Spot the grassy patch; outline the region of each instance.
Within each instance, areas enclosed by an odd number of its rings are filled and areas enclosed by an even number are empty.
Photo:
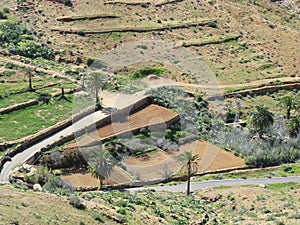
[[[300,188],[300,184],[298,183],[290,182],[288,183],[283,183],[269,184],[268,187],[269,188],[273,190],[283,190],[298,189]]]
[[[30,107],[7,114],[0,116],[1,125],[0,130],[0,142],[14,140],[39,132],[39,131],[55,124],[58,122],[68,118],[72,115],[72,109],[73,105],[72,103],[73,99],[73,95],[65,95],[71,101],[59,100],[55,98],[51,100],[50,104],[42,104]]]

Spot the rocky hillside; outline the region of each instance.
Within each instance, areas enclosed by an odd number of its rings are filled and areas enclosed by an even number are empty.
[[[101,58],[101,54],[119,47],[126,48],[127,43],[149,40],[173,42],[191,50],[202,57],[221,83],[228,84],[245,83],[266,78],[289,77],[299,76],[299,1],[286,0],[282,1],[256,0],[186,0],[164,1],[160,0],[150,1],[127,0],[119,1],[67,0],[51,1],[47,0],[37,1],[29,0],[23,1],[7,0],[5,4],[10,10],[9,19],[19,21],[30,29],[40,42],[46,44],[54,50],[56,63],[72,63],[84,66],[88,58]]]

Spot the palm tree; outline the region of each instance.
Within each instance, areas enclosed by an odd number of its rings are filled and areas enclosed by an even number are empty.
[[[95,73],[91,73],[88,77],[87,84],[87,86],[91,93],[95,95],[96,99],[96,105],[97,107],[101,107],[101,105],[99,97],[99,93],[107,82],[108,82],[108,77],[105,75],[97,72],[93,72]]]
[[[298,133],[299,135],[300,129],[300,116],[297,116],[293,118],[287,123],[287,129],[289,133],[290,137],[297,137]]]
[[[194,156],[192,152],[186,151],[184,153],[178,156],[178,161],[184,164],[183,165],[181,168],[181,172],[187,172],[187,195],[190,195],[190,178],[199,168],[197,160],[201,159],[199,158],[201,157],[197,154],[195,155]]]
[[[274,116],[265,106],[261,105],[257,106],[256,106],[255,110],[252,111],[250,117],[250,123],[258,133],[259,134],[259,138],[262,138],[262,136],[265,130],[269,128],[274,122]]]
[[[289,120],[291,115],[291,110],[296,109],[297,105],[296,100],[294,97],[290,96],[284,96],[284,97],[280,99],[279,106],[280,106],[286,109],[286,116],[287,120]]]
[[[100,183],[99,186],[99,190],[101,190],[103,186],[103,180],[108,177],[109,177],[113,168],[116,164],[108,152],[102,149],[97,149],[89,164],[88,169],[94,178],[99,179]]]

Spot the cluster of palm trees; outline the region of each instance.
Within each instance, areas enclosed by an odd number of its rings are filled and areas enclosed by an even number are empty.
[[[290,96],[286,96],[282,98],[281,99],[279,105],[284,108],[285,108],[286,111],[287,129],[290,136],[291,137],[297,137],[297,136],[300,131],[300,111],[299,113],[300,107],[300,95],[298,94],[296,95]],[[292,111],[295,111],[294,116],[291,116]]]
[[[296,95],[290,96],[292,95],[282,97],[279,102],[278,106],[279,106],[285,110],[285,117],[287,124],[287,130],[291,138],[292,137],[296,137],[298,134],[300,130],[300,115],[299,111],[300,107],[300,96],[295,94]],[[250,114],[249,122],[259,135],[259,138],[263,138],[262,137],[265,131],[273,125],[274,121],[274,114],[269,111],[268,108],[263,105],[259,105],[255,107],[255,108]],[[292,117],[292,112],[294,112],[294,114]]]

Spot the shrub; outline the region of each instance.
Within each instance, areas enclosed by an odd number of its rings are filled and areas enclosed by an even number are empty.
[[[78,29],[77,34],[81,36],[85,36],[85,32],[83,30],[79,30]]]
[[[141,5],[141,7],[146,8],[148,8],[148,4],[146,2],[142,2]]]
[[[119,213],[122,215],[126,215],[127,213],[125,208],[123,207],[121,207],[116,210],[118,214]]]
[[[72,195],[69,199],[69,203],[74,207],[81,210],[85,209],[85,207],[82,203],[82,202],[79,197]]]
[[[130,78],[136,80],[136,79],[140,79],[149,75],[153,74],[159,76],[164,73],[167,72],[168,72],[168,70],[164,68],[157,68],[148,67],[141,69],[137,71],[132,74],[131,74]]]
[[[59,177],[52,177],[54,178],[49,178],[47,182],[43,187],[43,189],[50,192],[51,193],[55,193],[59,192],[60,193],[64,193],[64,195],[65,195],[70,192],[73,192],[74,190],[74,188],[70,182],[64,180]]]
[[[72,7],[73,5],[71,1],[72,0],[62,0],[62,3],[66,6]]]
[[[217,28],[217,23],[213,21],[210,21],[208,24],[208,26],[213,28]]]
[[[4,12],[0,10],[0,19],[7,19],[7,17],[4,13]]]
[[[24,179],[26,182],[31,183],[33,184],[38,183],[44,184],[46,182],[47,176],[49,172],[48,168],[43,166],[36,166],[38,167],[34,167],[36,168],[36,172],[33,174],[29,176],[30,175],[26,175]]]
[[[96,61],[94,59],[88,58],[86,63],[89,67],[90,66]]]
[[[92,213],[93,220],[94,219],[99,222],[102,223],[104,223],[104,221],[101,214],[96,212]]]
[[[50,60],[54,59],[54,54],[52,50],[45,45],[41,44],[38,44],[31,40],[24,40],[19,42],[15,45],[11,45],[9,49],[10,53],[15,54],[16,54],[30,58],[37,58],[39,57],[44,58]]]
[[[4,13],[8,14],[10,12],[9,8],[5,7],[4,6],[3,11]]]
[[[50,104],[49,103],[51,99],[51,94],[47,93],[40,93],[38,97],[38,101],[42,102],[46,104]]]

